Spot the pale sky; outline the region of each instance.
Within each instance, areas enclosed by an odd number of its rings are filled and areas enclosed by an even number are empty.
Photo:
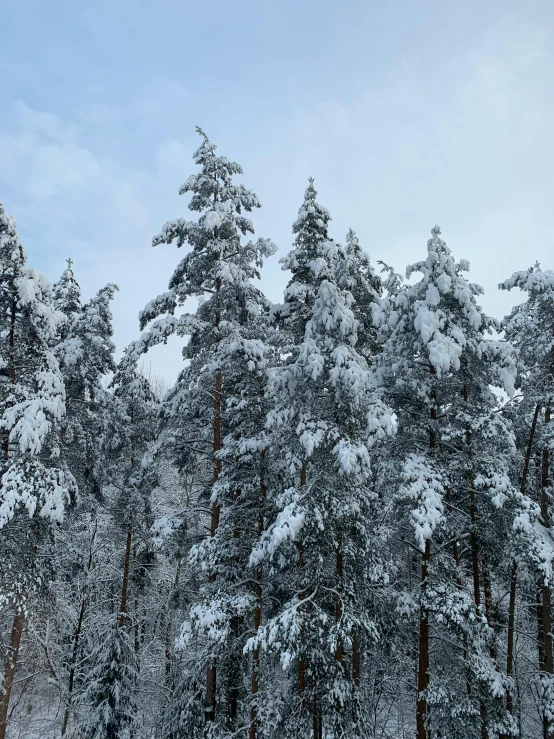
[[[0,11],[2,90],[0,97],[0,201],[15,218],[31,264],[56,281],[69,256],[87,298],[108,281],[121,287],[113,306],[118,352],[138,334],[138,310],[165,288],[182,253],[172,246],[151,247],[151,239],[167,219],[188,215],[187,198],[177,194],[180,184],[195,170],[191,156],[200,141],[194,129],[199,124],[223,153],[243,165],[243,182],[258,194],[263,208],[252,215],[257,235],[272,237],[280,249],[264,268],[262,283],[270,299],[279,302],[287,277],[277,262],[291,247],[291,229],[309,176],[315,177],[320,202],[332,212],[331,235],[341,242],[351,226],[374,262],[382,258],[403,273],[407,264],[424,258],[429,229],[437,222],[455,257],[471,260],[471,279],[485,286],[484,308],[501,318],[520,295],[497,291],[497,282],[539,260],[544,267],[554,268],[554,0],[341,0],[213,0],[209,3],[163,0],[32,1],[4,2]],[[154,350],[152,369],[172,382],[181,366],[179,340]]]

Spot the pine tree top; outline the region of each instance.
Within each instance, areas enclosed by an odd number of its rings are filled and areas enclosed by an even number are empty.
[[[67,268],[63,272],[58,282],[54,284],[53,291],[54,300],[56,307],[68,317],[78,313],[81,309],[81,288],[75,277],[72,266],[73,262],[71,258],[67,258]]]
[[[152,245],[176,243],[179,248],[186,243],[190,249],[175,270],[170,280],[168,291],[148,303],[140,314],[140,329],[155,321],[139,340],[130,346],[128,356],[135,358],[174,333],[191,337],[185,351],[185,356],[194,356],[203,348],[214,347],[237,326],[246,324],[267,306],[267,300],[251,280],[261,277],[259,271],[265,257],[275,253],[276,247],[270,239],[260,239],[243,243],[242,236],[254,231],[251,221],[241,214],[261,206],[255,194],[242,185],[233,183],[233,176],[242,172],[241,166],[225,157],[215,155],[216,147],[201,129],[196,129],[204,140],[193,156],[201,171],[190,176],[180,188],[180,193],[193,193],[188,208],[200,214],[196,221],[190,221],[180,218],[167,222],[159,235],[154,237]],[[199,298],[201,302],[195,316],[187,313],[175,318],[175,310],[191,297]]]
[[[317,192],[314,186],[314,179],[310,178],[297,219],[293,225],[293,231],[296,235],[292,249],[280,262],[284,270],[290,270],[292,274],[284,293],[284,302],[277,312],[281,315],[284,325],[291,333],[293,340],[297,343],[301,340],[316,296],[316,287],[324,271],[319,250],[320,244],[329,242],[328,225],[330,218],[329,212],[317,202]]]
[[[314,181],[311,177],[304,195],[304,200],[299,210],[297,218],[293,225],[293,232],[296,236],[293,248],[288,255],[280,260],[284,269],[290,269],[293,273],[292,282],[297,271],[305,269],[311,259],[315,258],[319,243],[328,240],[328,225],[331,218],[328,210],[317,202],[317,192],[314,186]]]

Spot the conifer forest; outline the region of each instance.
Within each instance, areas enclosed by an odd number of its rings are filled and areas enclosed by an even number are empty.
[[[501,320],[485,315],[468,263],[436,225],[413,246],[414,264],[389,266],[352,232],[331,236],[331,216],[310,178],[297,213],[283,214],[292,224],[292,238],[278,250],[269,237],[254,235],[258,196],[236,181],[243,171],[198,129],[199,145],[180,191],[183,208],[152,237],[155,249],[180,247],[165,294],[145,295],[134,341],[116,356],[111,305],[118,287],[108,282],[88,303],[81,298],[78,262],[50,280],[28,263],[13,215],[0,206],[0,426],[2,462],[0,496],[0,739],[554,739],[554,652],[552,618],[554,495],[554,272],[523,253],[520,272],[496,275],[500,290],[513,291],[513,311]],[[179,336],[183,367],[170,388],[144,367],[150,348]],[[259,272],[266,259],[279,260],[288,280],[281,304],[272,304],[258,287]]]

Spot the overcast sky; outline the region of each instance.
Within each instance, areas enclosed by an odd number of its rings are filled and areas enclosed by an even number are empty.
[[[263,270],[263,286],[271,300],[279,301],[287,278],[277,262],[291,247],[291,229],[309,176],[315,177],[320,202],[332,212],[332,235],[341,242],[351,226],[374,262],[381,258],[403,272],[407,264],[423,258],[430,228],[437,222],[456,257],[471,260],[471,279],[485,286],[484,308],[500,318],[520,296],[496,290],[499,281],[539,260],[544,267],[554,268],[554,2],[550,0],[341,0],[212,0],[208,3],[179,0],[18,1],[1,6],[0,200],[15,218],[31,264],[56,279],[70,256],[86,298],[108,281],[121,286],[114,306],[117,352],[138,335],[138,310],[166,287],[173,268],[183,255],[174,247],[151,247],[151,239],[167,219],[187,215],[187,199],[176,192],[194,167],[191,157],[199,142],[194,126],[200,125],[223,153],[243,165],[243,182],[257,193],[263,205],[253,218],[258,236],[271,236],[280,249]],[[151,359],[153,370],[172,381],[181,365],[178,340],[155,350]]]

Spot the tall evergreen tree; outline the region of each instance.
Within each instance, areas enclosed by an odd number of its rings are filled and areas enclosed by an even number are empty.
[[[375,440],[391,432],[391,415],[373,391],[370,372],[363,357],[356,351],[357,329],[351,293],[337,287],[335,265],[340,249],[329,240],[319,243],[305,277],[315,298],[308,315],[303,338],[287,364],[270,371],[269,392],[273,406],[268,417],[268,427],[284,467],[285,487],[275,502],[275,515],[251,556],[252,563],[274,560],[287,569],[290,590],[276,613],[261,627],[249,646],[278,653],[284,668],[294,663],[299,679],[292,681],[282,731],[286,736],[329,735],[349,737],[363,734],[358,720],[357,693],[359,682],[358,644],[375,637],[376,629],[371,601],[361,584],[376,583],[384,575],[373,535],[374,498],[368,488],[370,479],[370,449]]]
[[[336,279],[339,287],[350,292],[354,300],[352,309],[357,322],[357,350],[371,363],[375,355],[379,352],[381,347],[376,338],[376,329],[373,323],[373,311],[382,293],[382,285],[380,277],[376,274],[369,257],[360,246],[358,238],[353,230],[349,230],[346,239],[346,246],[339,251],[336,267]]]
[[[500,284],[501,289],[510,290],[516,287],[527,293],[527,300],[514,308],[503,324],[508,338],[518,350],[520,366],[519,383],[523,397],[517,418],[522,428],[523,445],[527,448],[522,483],[540,507],[540,524],[545,534],[545,547],[549,548],[552,513],[552,449],[554,445],[554,420],[552,416],[554,396],[554,273],[550,270],[543,270],[537,264],[527,270],[514,273],[509,279]],[[551,579],[549,569],[545,566],[541,556],[528,563],[538,583],[537,608],[539,673],[543,730],[544,739],[554,738],[554,667],[551,601]],[[515,610],[515,587],[516,569],[514,565],[510,611]],[[535,457],[537,470],[535,475],[528,475],[531,456]],[[513,647],[509,656],[509,672],[513,672]],[[512,616],[510,634],[513,642],[514,619]]]
[[[68,320],[60,324],[59,332],[63,340],[67,335],[71,321],[74,317],[80,313],[82,307],[81,298],[81,288],[75,277],[72,265],[73,261],[69,258],[67,261],[67,267],[63,272],[58,282],[53,285],[53,294],[54,304],[58,311],[64,314]]]
[[[51,349],[62,316],[54,308],[49,281],[43,275],[27,265],[25,253],[17,234],[15,221],[0,207],[0,428],[3,440],[3,459],[0,498],[1,557],[2,561],[0,598],[11,610],[13,617],[10,640],[4,668],[0,704],[0,738],[4,739],[7,727],[8,709],[29,600],[45,576],[37,554],[40,547],[51,535],[52,525],[63,520],[65,510],[75,491],[75,481],[60,459],[60,428],[65,412],[65,392],[58,363]]]
[[[291,272],[291,276],[285,290],[283,304],[274,308],[275,315],[281,318],[282,324],[287,331],[291,345],[298,345],[303,339],[306,325],[311,316],[311,311],[316,297],[317,287],[313,280],[312,263],[317,262],[319,244],[328,240],[328,224],[331,219],[328,211],[317,202],[317,192],[314,186],[314,179],[310,178],[298,216],[293,225],[294,243],[288,255],[280,260],[283,269]]]
[[[257,197],[243,186],[234,184],[232,176],[243,173],[239,165],[215,154],[216,147],[201,130],[197,129],[203,140],[193,158],[202,171],[189,177],[180,190],[181,194],[192,192],[189,209],[200,214],[197,221],[186,221],[182,218],[166,223],[160,235],[154,238],[153,244],[177,242],[178,247],[188,242],[191,249],[178,266],[170,280],[169,291],[149,303],[141,314],[141,327],[151,326],[132,347],[130,356],[137,356],[173,333],[190,336],[182,355],[191,362],[183,371],[165,403],[165,443],[172,448],[176,459],[183,462],[192,455],[203,468],[204,476],[202,497],[211,504],[210,536],[215,537],[220,521],[220,502],[212,490],[221,475],[222,465],[220,454],[229,423],[225,411],[233,359],[235,342],[241,339],[241,330],[266,302],[261,293],[251,282],[258,277],[263,258],[272,254],[276,249],[270,240],[260,239],[243,243],[241,237],[253,231],[252,223],[242,214],[260,206]],[[215,722],[217,710],[216,660],[209,656],[206,671],[205,716],[207,722]],[[201,301],[195,314],[185,313],[175,317],[176,308],[183,305],[191,297]],[[208,576],[212,583],[218,573],[211,571]]]
[[[515,369],[510,347],[486,337],[497,325],[483,314],[475,298],[483,291],[463,277],[469,266],[465,260],[456,263],[436,226],[429,241],[427,259],[408,268],[407,276],[420,271],[422,279],[384,300],[375,318],[383,326],[384,352],[380,359],[380,373],[398,417],[397,455],[385,462],[391,477],[397,464],[402,470],[396,501],[408,531],[411,527],[420,554],[420,585],[408,596],[419,610],[417,707],[416,718],[418,739],[439,735],[492,737],[513,732],[514,726],[505,710],[504,700],[508,681],[499,668],[492,618],[491,563],[500,564],[506,554],[502,544],[510,539],[520,515],[531,508],[510,481],[510,462],[515,450],[513,430],[500,411],[492,386],[501,386],[512,394]],[[430,638],[435,644],[431,661]]]

